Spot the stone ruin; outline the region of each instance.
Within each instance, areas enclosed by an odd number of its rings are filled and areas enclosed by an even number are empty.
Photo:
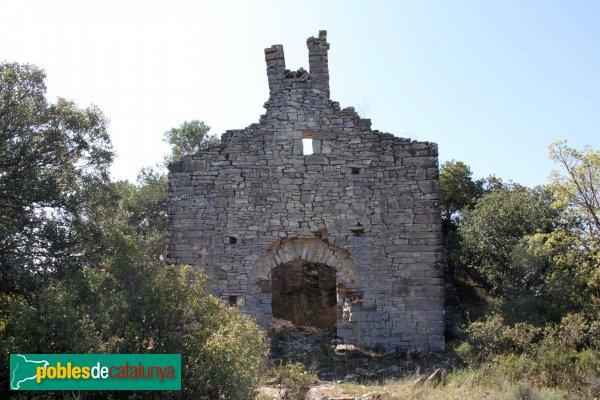
[[[320,30],[318,37],[308,38],[309,70],[286,71],[283,47],[276,44],[265,50],[270,95],[260,120],[244,129],[225,131],[219,144],[170,164],[169,259],[177,264],[189,264],[203,269],[208,277],[207,290],[252,316],[266,328],[275,316],[298,324],[332,328],[345,342],[364,346],[412,348],[434,352],[444,351],[444,284],[442,258],[437,147],[435,143],[414,141],[371,130],[371,120],[360,118],[352,107],[341,109],[339,103],[330,99],[327,33]]]

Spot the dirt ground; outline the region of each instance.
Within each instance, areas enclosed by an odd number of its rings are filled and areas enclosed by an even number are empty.
[[[370,349],[343,343],[332,331],[310,327],[295,326],[287,321],[278,319],[271,330],[272,349],[270,359],[270,365],[275,366],[288,362],[302,362],[307,369],[317,372],[318,382],[309,392],[308,399],[361,399],[378,398],[375,393],[369,393],[367,387],[395,380],[406,380],[425,381],[436,371],[440,374],[449,369],[450,361],[446,355],[436,354],[424,354],[415,349]],[[262,387],[260,399],[279,399],[279,389],[274,385]],[[356,392],[356,385],[365,385],[360,396],[344,395],[341,385],[354,383],[352,391]]]

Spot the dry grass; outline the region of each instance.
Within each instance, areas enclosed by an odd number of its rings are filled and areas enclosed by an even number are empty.
[[[509,400],[548,400],[571,399],[565,392],[555,389],[545,388],[539,389],[535,388],[529,383],[525,381],[512,383],[507,381],[493,378],[487,379],[477,371],[461,370],[446,378],[445,384],[432,384],[428,383],[414,384],[414,378],[408,378],[397,381],[389,381],[383,384],[364,385],[349,383],[319,388],[318,392],[333,398],[338,397],[354,397],[373,400],[427,399],[444,400],[477,400],[486,399]]]
[[[497,378],[487,378],[478,371],[462,370],[447,377],[444,384],[434,384],[428,383],[414,384],[414,378],[389,381],[382,384],[373,384],[366,385],[354,383],[348,383],[316,386],[312,389],[307,399],[336,398],[353,398],[364,400],[476,400],[490,399],[499,400],[555,400],[564,399],[569,400],[579,398],[570,396],[565,392],[557,389],[547,388],[535,388],[529,382],[523,381],[513,383]],[[264,392],[258,399],[277,399],[277,397],[270,397]]]

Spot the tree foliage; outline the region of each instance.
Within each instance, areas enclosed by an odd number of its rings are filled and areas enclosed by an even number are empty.
[[[483,193],[483,187],[484,183],[482,180],[474,181],[472,177],[472,173],[469,166],[460,161],[451,160],[442,164],[440,168],[440,204],[442,212],[442,226],[444,257],[444,264],[446,268],[446,279],[450,280],[454,282],[456,271],[461,269],[460,257],[461,239],[460,233],[457,230],[460,220],[476,203],[478,199]]]
[[[97,108],[78,109],[72,102],[60,99],[54,104],[48,104],[45,98],[44,72],[33,66],[3,63],[0,68],[0,223],[0,263],[1,269],[0,318],[0,361],[6,366],[8,353],[182,353],[183,397],[188,398],[211,399],[252,399],[260,377],[259,370],[268,347],[265,334],[251,319],[204,291],[205,276],[195,268],[169,265],[165,262],[167,210],[167,176],[147,168],[140,173],[137,183],[109,181],[108,170],[112,157],[105,119]],[[91,392],[85,398],[170,398],[180,396],[169,392],[137,393],[107,393]],[[176,150],[191,149],[187,130],[205,126],[193,123],[174,135]],[[7,387],[8,371],[2,368],[0,375],[2,389]],[[41,398],[62,398],[61,393],[34,393]],[[22,398],[34,398],[30,392]]]
[[[551,207],[552,199],[550,193],[542,189],[528,189],[518,185],[508,188],[489,192],[480,199],[472,212],[467,215],[459,228],[462,240],[463,260],[467,266],[478,271],[486,284],[499,293],[504,292],[511,287],[516,288],[533,283],[543,265],[532,259],[522,260],[522,246],[527,245],[522,241],[529,235],[552,231],[557,212]]]
[[[441,205],[443,212],[443,220],[449,222],[454,214],[474,205],[478,196],[481,194],[482,187],[480,182],[473,181],[472,177],[472,173],[469,166],[460,161],[451,160],[444,163],[440,168],[440,189]]]
[[[195,120],[183,122],[179,127],[171,129],[164,134],[164,141],[171,145],[172,160],[180,160],[183,156],[193,154],[211,145],[219,144],[218,136],[209,134],[210,127],[206,125],[203,121]]]
[[[167,207],[168,195],[168,179],[165,174],[150,168],[144,168],[138,175],[137,184],[133,184],[127,181],[120,181],[113,184],[118,194],[119,202],[116,210],[119,214],[118,221],[122,224],[121,228],[127,227],[131,230],[130,234],[136,237],[142,252],[153,260],[163,260],[166,252]]]
[[[454,252],[461,255],[453,260],[456,264],[460,279],[459,293],[469,301],[469,309],[475,309],[479,318],[462,327],[462,343],[456,347],[456,354],[470,366],[513,380],[526,378],[538,385],[566,388],[572,398],[595,398],[600,394],[596,383],[600,381],[600,326],[597,322],[600,318],[600,250],[596,220],[598,214],[597,193],[599,170],[598,153],[588,147],[581,151],[567,147],[565,141],[551,145],[551,156],[561,168],[553,173],[550,183],[542,188],[530,189],[517,185],[503,185],[485,193],[458,223]]]
[[[553,282],[556,287],[561,284],[561,277],[568,276],[578,283],[578,287],[572,287],[582,299],[584,305],[596,318],[600,317],[600,177],[600,152],[586,145],[582,151],[568,147],[566,141],[560,141],[550,145],[550,158],[560,166],[560,170],[553,171],[549,188],[554,192],[554,206],[563,210],[561,224],[558,229],[542,238],[543,246],[542,250],[556,268]]]
[[[206,278],[199,270],[186,266],[165,265],[166,187],[165,177],[147,169],[141,173],[137,184],[119,181],[109,185],[117,201],[95,209],[91,223],[99,234],[93,247],[104,249],[92,256],[90,263],[77,273],[51,280],[30,299],[14,296],[2,299],[3,326],[0,344],[4,352],[49,353],[182,353],[183,395],[187,398],[211,399],[215,398],[242,399],[252,398],[260,380],[260,369],[268,348],[265,333],[251,319],[205,292],[203,288]],[[150,394],[129,393],[128,398],[170,398],[170,393],[157,392]],[[85,398],[119,398],[120,393],[88,393]]]
[[[462,218],[453,218],[444,230],[444,247],[447,269],[458,284],[460,295],[472,305],[469,310],[480,316],[490,312],[501,312],[510,323],[526,321],[542,325],[549,321],[558,321],[568,313],[583,312],[587,315],[596,315],[600,304],[600,257],[594,225],[594,219],[590,211],[595,209],[587,199],[594,199],[593,191],[577,194],[578,187],[596,188],[596,184],[593,178],[599,176],[594,163],[597,154],[589,148],[581,152],[567,148],[562,142],[560,154],[562,170],[554,172],[550,184],[533,189],[514,184],[505,184],[493,177],[478,182],[482,189],[481,195],[474,198],[474,205],[464,205],[459,211]],[[451,191],[460,191],[464,184],[445,187]]]
[[[513,381],[525,378],[542,387],[557,386],[570,390],[569,398],[594,399],[598,392],[595,382],[600,378],[600,343],[599,339],[600,323],[589,319],[580,314],[570,314],[565,316],[558,322],[549,323],[542,327],[535,326],[527,322],[509,324],[501,315],[490,315],[485,319],[471,324],[464,329],[468,339],[457,348],[457,355],[471,367],[481,368],[490,375],[503,375]]]
[[[38,288],[43,275],[64,271],[70,265],[77,263],[77,247],[81,245],[82,239],[75,227],[86,222],[86,197],[108,181],[108,168],[112,160],[111,144],[106,130],[107,122],[102,113],[95,107],[80,109],[72,102],[60,98],[53,104],[46,102],[45,72],[34,66],[3,62],[0,66],[0,272],[1,292],[26,294]]]
[[[600,243],[600,151],[595,151],[587,145],[582,151],[568,147],[566,141],[559,141],[549,145],[550,158],[560,166],[561,170],[556,170],[552,173],[550,186],[555,194],[555,200],[558,207],[567,207],[571,214],[582,220],[590,239],[594,239],[596,243]]]

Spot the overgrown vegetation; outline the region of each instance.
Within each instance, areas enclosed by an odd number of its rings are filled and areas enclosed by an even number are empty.
[[[165,174],[148,169],[141,172],[137,184],[110,181],[107,173],[112,157],[104,116],[95,108],[81,110],[61,98],[56,104],[47,104],[45,97],[44,73],[32,65],[0,64],[0,133],[2,137],[0,155],[0,260],[2,283],[0,295],[0,341],[2,368],[0,376],[3,392],[8,391],[8,353],[182,353],[182,393],[87,392],[85,398],[205,398],[249,399],[253,397],[260,382],[260,370],[268,349],[265,333],[249,318],[206,293],[203,288],[205,277],[196,269],[165,264],[167,182]],[[39,392],[39,398],[63,398],[63,393]],[[11,398],[33,398],[35,393],[11,393]],[[196,147],[204,145],[207,127],[196,140]],[[186,153],[194,134],[185,129]],[[177,132],[170,131],[173,146],[177,146]]]
[[[600,242],[598,218],[600,214],[599,192],[600,182],[600,153],[589,148],[579,151],[568,147],[564,141],[550,145],[550,157],[560,166],[547,185],[531,189],[512,183],[506,184],[492,177],[486,180],[472,181],[469,169],[453,162],[444,164],[441,171],[441,182],[451,182],[452,186],[445,191],[462,190],[463,194],[443,197],[442,201],[455,201],[444,207],[444,237],[446,261],[450,277],[454,280],[464,303],[466,323],[455,331],[453,336],[460,339],[451,344],[464,367],[489,372],[491,377],[516,382],[523,380],[536,387],[554,387],[565,389],[572,398],[593,398],[600,394],[600,289]]]
[[[273,368],[272,373],[274,375],[275,383],[279,390],[279,395],[282,400],[301,400],[305,398],[310,388],[316,384],[317,380],[317,374],[311,369],[306,369],[302,363],[298,362],[294,363],[291,362],[282,364]]]
[[[487,370],[468,370],[462,369],[451,373],[446,378],[445,385],[433,384],[414,384],[414,376],[398,380],[392,380],[382,383],[366,384],[346,383],[321,387],[319,392],[332,398],[355,398],[369,400],[394,400],[417,399],[454,400],[478,400],[483,399],[506,400],[558,400],[566,398],[567,393],[559,388],[537,388],[529,381],[525,379],[514,382],[505,379],[495,371]]]

